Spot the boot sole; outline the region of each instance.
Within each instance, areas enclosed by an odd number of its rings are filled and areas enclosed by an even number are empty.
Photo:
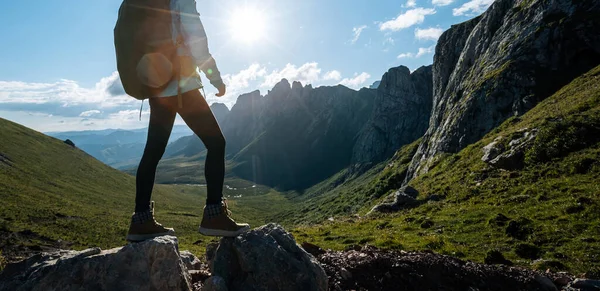
[[[153,234],[136,235],[130,234],[127,235],[126,240],[130,242],[139,242],[152,239],[157,237],[171,235],[175,235],[174,231],[168,231],[168,232]]]
[[[236,231],[231,231],[216,229],[210,229],[202,227],[199,228],[199,232],[204,235],[207,236],[231,237],[235,237],[241,234],[250,230],[250,226],[246,226]]]

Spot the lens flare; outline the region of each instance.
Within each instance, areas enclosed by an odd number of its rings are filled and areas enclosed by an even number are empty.
[[[261,11],[252,7],[242,7],[235,10],[232,14],[230,22],[230,30],[232,37],[235,41],[241,42],[247,44],[253,44],[262,40],[266,37],[265,33],[266,29],[266,21],[265,14]]]

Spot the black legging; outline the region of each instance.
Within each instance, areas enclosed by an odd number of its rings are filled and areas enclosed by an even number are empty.
[[[221,203],[225,168],[225,139],[218,124],[207,103],[197,89],[183,94],[182,99],[182,109],[178,105],[177,96],[150,98],[150,117],[147,141],[145,149],[137,171],[136,180],[136,203],[135,212],[142,212],[148,210],[154,183],[157,166],[165,151],[172,130],[177,112],[189,127],[202,141],[207,149],[205,164],[205,176],[207,187],[207,204]]]

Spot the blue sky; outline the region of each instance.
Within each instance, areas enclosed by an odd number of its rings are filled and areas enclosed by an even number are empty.
[[[415,0],[401,1],[379,0],[305,0],[301,1],[251,0],[227,0],[217,1],[197,0],[197,5],[208,36],[210,49],[216,59],[230,93],[219,99],[214,96],[215,90],[208,85],[206,89],[208,103],[222,102],[231,107],[239,94],[259,89],[264,93],[283,77],[315,86],[341,84],[357,89],[377,81],[391,67],[405,65],[412,70],[432,63],[434,46],[440,34],[453,24],[462,22],[484,11],[492,0]],[[146,105],[142,121],[138,120],[140,102],[126,96],[113,96],[110,89],[117,77],[112,32],[121,0],[86,1],[76,0],[12,1],[4,3],[0,15],[0,27],[11,28],[0,31],[0,117],[17,122],[41,131],[58,131],[113,128],[140,128],[147,125],[148,109]],[[254,27],[255,38],[245,39],[247,27]],[[258,21],[244,21],[248,14],[256,15]]]

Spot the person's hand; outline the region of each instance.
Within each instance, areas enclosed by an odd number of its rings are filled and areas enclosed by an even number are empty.
[[[226,93],[226,88],[225,84],[222,84],[218,89],[218,93],[214,94],[218,97],[221,97],[225,95]]]

